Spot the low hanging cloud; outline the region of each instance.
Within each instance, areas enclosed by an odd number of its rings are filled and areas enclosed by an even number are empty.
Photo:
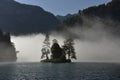
[[[85,19],[85,22],[83,26],[82,24],[82,27],[86,27],[82,29],[80,28],[81,26],[77,25],[76,27],[72,28],[68,28],[64,31],[60,33],[56,32],[52,32],[50,36],[50,40],[52,41],[52,39],[57,39],[61,47],[62,44],[63,46],[63,42],[66,38],[71,37],[69,38],[74,38],[75,44],[75,48],[77,56],[77,62],[120,62],[120,42],[120,38],[115,36],[113,35],[115,34],[111,34],[111,30],[105,28],[109,26],[105,24],[99,19],[94,19],[94,22],[93,20]],[[17,54],[18,58],[18,62],[38,62],[40,61],[40,57],[42,53],[41,54],[41,50],[45,36],[42,34],[36,34],[38,35],[22,36],[17,36],[19,37],[12,36],[12,41],[14,42],[17,49],[18,50],[21,52]],[[115,23],[113,21],[109,20],[109,23],[111,24]]]
[[[19,36],[15,37],[17,36],[12,36],[12,42],[16,43],[15,44],[16,49],[19,51],[21,51],[17,54],[18,58],[17,61],[20,62],[38,62],[42,59],[40,59],[41,55],[42,55],[41,50],[43,44],[44,38],[45,40],[45,35],[41,34],[36,34],[38,35],[31,35],[23,36]],[[51,44],[53,39],[58,39],[58,41],[62,46],[63,38],[62,37],[54,36],[50,36],[50,38]]]

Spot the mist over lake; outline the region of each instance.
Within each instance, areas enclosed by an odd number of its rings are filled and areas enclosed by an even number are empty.
[[[98,40],[94,40],[96,41],[89,40],[88,39],[86,40],[76,39],[74,40],[75,42],[75,46],[74,44],[75,48],[77,57],[77,61],[76,59],[75,62],[120,62],[120,57],[119,59],[120,55],[119,53],[120,51],[120,45],[119,38],[117,39],[118,38],[113,39],[115,38],[105,38],[105,37]],[[38,62],[42,59],[40,59],[41,55],[42,55],[41,50],[45,36],[46,35],[41,34],[37,34],[37,35],[19,36],[18,37],[12,36],[12,40],[15,44],[17,50],[20,51],[17,55],[18,59],[17,61],[20,62]],[[54,35],[54,34],[50,36],[51,45],[53,39],[57,39],[59,44],[61,45],[59,46],[62,46],[65,39],[66,38],[61,35]]]
[[[0,80],[120,80],[120,0],[72,0],[15,0],[0,0]]]

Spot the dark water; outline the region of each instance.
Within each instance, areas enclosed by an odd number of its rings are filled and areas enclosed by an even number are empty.
[[[112,64],[108,63],[110,64],[104,63],[72,63],[60,64],[44,63],[11,63],[7,64],[9,63],[2,64],[4,63],[0,63],[0,80],[120,80],[120,64],[114,64],[116,63]]]

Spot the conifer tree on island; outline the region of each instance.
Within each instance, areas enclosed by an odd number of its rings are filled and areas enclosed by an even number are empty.
[[[41,50],[42,54],[41,59],[45,58],[46,59],[40,61],[43,62],[49,62],[58,63],[62,63],[71,62],[71,59],[77,59],[76,56],[75,50],[74,47],[74,40],[72,39],[68,39],[64,41],[64,44],[61,48],[57,40],[55,39],[51,40],[54,42],[52,42],[52,46],[50,48],[50,42],[49,35],[46,35],[45,39],[43,43],[44,44],[42,49]],[[49,53],[51,57],[49,59]]]
[[[72,39],[68,39],[64,41],[64,45],[62,46],[64,51],[67,56],[68,54],[68,59],[77,59],[76,54],[74,47],[74,40]]]
[[[49,35],[47,34],[43,43],[44,44],[42,49],[41,50],[42,54],[41,59],[42,59],[46,56],[47,61],[49,58],[48,54],[50,54],[50,44]]]

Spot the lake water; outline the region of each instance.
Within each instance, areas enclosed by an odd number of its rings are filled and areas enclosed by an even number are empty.
[[[120,80],[120,64],[110,63],[67,63],[61,64],[63,63],[59,64],[47,63],[0,63],[0,80]]]

